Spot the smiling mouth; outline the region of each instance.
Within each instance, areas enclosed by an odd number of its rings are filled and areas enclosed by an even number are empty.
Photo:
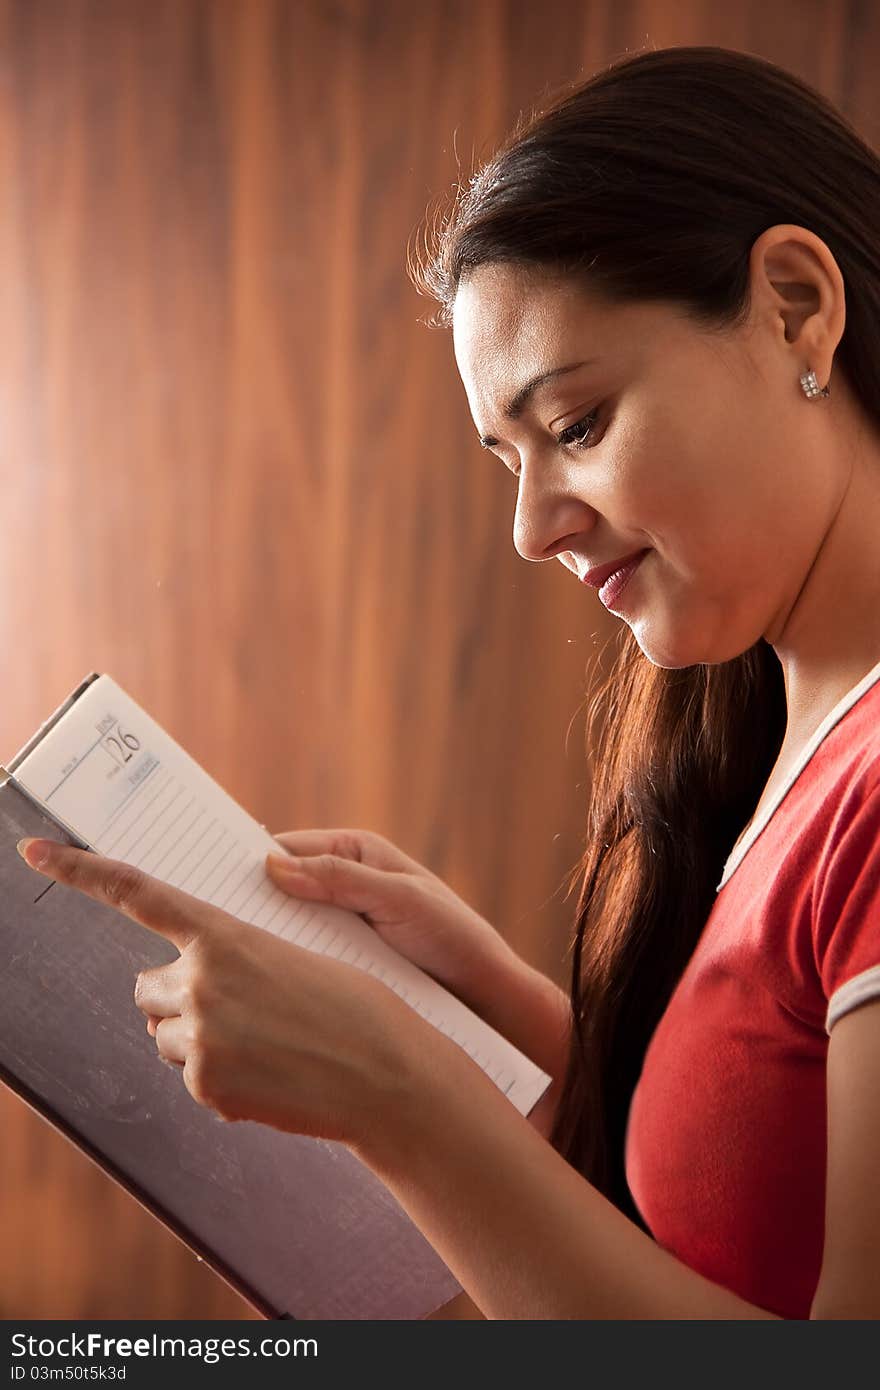
[[[647,547],[636,552],[632,552],[613,561],[591,567],[581,578],[581,582],[587,584],[599,591],[613,575],[624,569],[641,561],[651,548]]]
[[[598,591],[600,600],[606,608],[613,609],[613,605],[623,593],[632,577],[639,569],[648,552],[645,550],[637,554],[605,578]]]

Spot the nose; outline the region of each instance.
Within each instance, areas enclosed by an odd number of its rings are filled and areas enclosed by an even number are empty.
[[[596,512],[587,502],[545,476],[543,483],[533,472],[528,471],[524,462],[521,468],[513,528],[513,544],[519,555],[524,559],[536,562],[548,560],[574,547],[574,542],[592,530],[596,519]]]

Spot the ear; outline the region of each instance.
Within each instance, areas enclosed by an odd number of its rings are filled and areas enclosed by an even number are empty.
[[[820,387],[827,386],[831,373],[834,353],[843,335],[845,323],[845,286],[839,266],[825,242],[806,228],[793,224],[778,224],[765,230],[755,241],[750,254],[750,274],[755,311],[769,317],[772,328],[793,358],[798,377],[810,367],[815,371]]]

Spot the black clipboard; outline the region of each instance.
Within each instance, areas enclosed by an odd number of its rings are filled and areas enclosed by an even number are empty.
[[[162,1063],[133,998],[138,971],[176,959],[176,948],[139,924],[61,884],[45,882],[22,861],[14,846],[25,835],[83,844],[34,802],[4,770],[0,777],[0,1079],[42,1118],[73,1143],[267,1318],[401,1320],[423,1319],[462,1291],[460,1285],[384,1184],[342,1144],[289,1134],[250,1121],[226,1122],[190,1097],[179,1069]],[[53,723],[61,709],[15,759],[19,761]]]

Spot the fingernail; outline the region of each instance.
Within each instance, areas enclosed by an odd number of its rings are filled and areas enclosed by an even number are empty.
[[[284,856],[276,854],[270,852],[267,856],[267,866],[271,866],[275,871],[283,875],[299,875],[306,872],[300,859],[293,856]]]
[[[51,842],[36,838],[24,838],[17,843],[16,848],[20,855],[30,867],[38,869],[44,866],[49,858]]]

